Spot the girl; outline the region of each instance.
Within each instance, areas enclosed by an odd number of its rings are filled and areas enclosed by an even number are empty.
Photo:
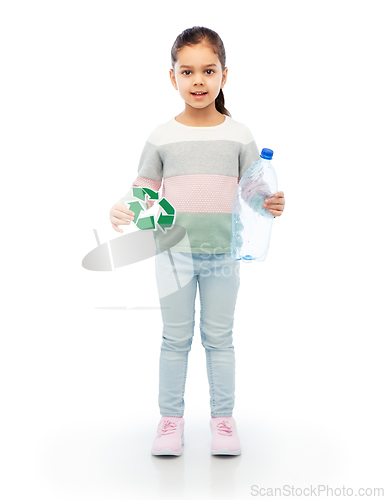
[[[152,449],[154,455],[181,455],[184,441],[184,396],[188,357],[194,332],[196,291],[199,284],[201,314],[200,321],[201,343],[205,347],[209,388],[211,415],[210,426],[212,433],[211,454],[240,455],[241,447],[233,415],[235,382],[235,363],[232,333],[235,305],[240,282],[239,275],[240,262],[232,260],[230,252],[231,218],[232,204],[240,178],[247,169],[259,159],[259,152],[249,128],[233,119],[225,107],[223,91],[228,72],[223,43],[217,33],[207,28],[195,26],[182,32],[175,40],[171,52],[170,81],[185,102],[185,108],[180,114],[159,126],[148,137],[139,162],[138,176],[132,184],[158,191],[163,181],[162,195],[174,206],[176,213],[175,223],[186,229],[184,238],[172,248],[172,270],[168,252],[157,253],[155,258],[156,276],[163,321],[163,340],[161,346],[159,370],[159,405],[161,417]],[[117,226],[131,223],[135,214],[122,203],[130,198],[131,191],[111,208],[110,217],[113,228],[119,232],[124,232]],[[264,203],[275,217],[282,215],[285,203],[284,194],[281,190]],[[179,279],[177,290],[170,285]]]

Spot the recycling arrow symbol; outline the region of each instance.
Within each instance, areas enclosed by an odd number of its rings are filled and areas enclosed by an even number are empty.
[[[141,217],[141,212],[144,212],[148,209],[143,206],[146,199],[146,193],[149,197],[149,200],[159,200],[159,193],[148,188],[142,187],[132,187],[133,197],[141,201],[130,201],[125,203],[135,214],[133,221],[140,230],[155,229],[155,217],[152,215],[145,217]],[[167,214],[160,213],[156,223],[164,234],[173,227],[175,219],[175,208],[170,204],[166,198],[162,198],[158,203]]]

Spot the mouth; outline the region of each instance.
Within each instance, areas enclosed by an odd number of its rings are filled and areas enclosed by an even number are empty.
[[[191,93],[192,96],[199,99],[199,98],[203,98],[207,93],[208,92],[194,92],[196,93]]]

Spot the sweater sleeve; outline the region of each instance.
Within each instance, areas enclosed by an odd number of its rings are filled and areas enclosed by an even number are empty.
[[[239,181],[243,175],[248,168],[260,159],[259,151],[255,141],[249,129],[245,126],[245,138],[244,142],[241,146],[239,156]]]
[[[135,178],[129,191],[123,197],[119,199],[118,203],[122,203],[134,200],[132,192],[132,187],[146,187],[158,192],[162,184],[163,170],[163,164],[158,147],[147,140],[144,147],[140,158],[137,177]],[[153,205],[155,201],[147,200],[148,196],[146,195],[147,204],[150,209]]]

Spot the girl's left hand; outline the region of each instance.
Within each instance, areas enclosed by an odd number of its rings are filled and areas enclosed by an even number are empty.
[[[275,216],[281,216],[283,212],[285,204],[285,200],[283,191],[278,191],[280,192],[275,193],[273,197],[265,200],[265,205],[264,203],[263,207],[269,209],[270,212]]]

